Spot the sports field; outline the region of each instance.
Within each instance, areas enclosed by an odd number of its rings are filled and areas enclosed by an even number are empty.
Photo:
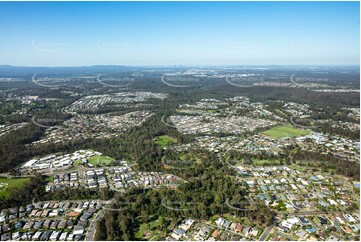
[[[280,165],[280,161],[278,160],[271,160],[261,159],[263,160],[257,159],[252,159],[252,164],[255,166],[260,166],[275,165]]]
[[[272,138],[276,139],[290,137],[296,137],[310,134],[311,132],[310,130],[300,129],[285,125],[281,125],[283,126],[277,126],[270,129],[262,133]]]
[[[24,184],[30,180],[30,178],[0,178],[0,198],[3,197],[8,197],[13,189],[16,188],[23,186]]]
[[[113,160],[114,162],[114,159],[110,157],[106,156],[102,156],[97,155],[90,157],[88,160],[89,163],[95,166],[105,166],[109,165]]]

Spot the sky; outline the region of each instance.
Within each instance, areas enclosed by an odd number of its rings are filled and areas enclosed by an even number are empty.
[[[360,2],[0,2],[0,65],[35,66],[76,66],[101,65],[278,65],[359,65],[360,55]]]

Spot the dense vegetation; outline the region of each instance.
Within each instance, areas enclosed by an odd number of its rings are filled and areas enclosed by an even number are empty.
[[[340,159],[331,155],[326,155],[315,152],[303,151],[299,151],[294,158],[294,161],[300,161],[300,162],[305,164],[310,163],[312,167],[312,163],[316,161],[321,163],[316,163],[327,172],[327,169],[331,169],[335,171],[337,174],[353,178],[359,180],[360,178],[360,164],[355,162],[347,161],[349,160]]]
[[[27,148],[26,145],[33,141],[38,140],[41,136],[42,132],[40,127],[33,125],[28,125],[20,129],[14,131],[0,138],[0,172],[5,172],[9,171],[14,168],[25,160],[26,158],[31,157],[32,153],[33,153],[31,149]]]
[[[269,225],[275,215],[270,209],[263,205],[259,205],[253,210],[249,212],[243,212],[233,209],[227,205],[226,201],[230,200],[232,204],[245,200],[246,192],[234,182],[231,177],[226,177],[214,168],[210,168],[205,172],[198,174],[199,179],[180,185],[177,190],[160,189],[158,190],[134,190],[120,197],[116,193],[116,199],[122,204],[128,204],[123,211],[112,211],[106,210],[105,215],[97,223],[98,228],[95,237],[96,240],[135,240],[134,233],[139,227],[139,220],[143,223],[149,223],[151,215],[167,217],[177,221],[183,218],[188,217],[199,219],[208,219],[216,214],[230,213],[240,216],[245,216],[259,226],[264,227]],[[114,208],[119,208],[116,204],[114,204]]]

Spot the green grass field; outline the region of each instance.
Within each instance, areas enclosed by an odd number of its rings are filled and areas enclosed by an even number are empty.
[[[162,147],[167,147],[169,145],[177,142],[177,140],[171,137],[166,135],[162,135],[162,136],[157,137],[156,142],[154,142]]]
[[[159,229],[161,225],[160,224],[160,220],[159,218],[157,219],[152,221],[148,223],[142,223],[139,228],[139,229],[135,234],[135,238],[137,238],[139,240],[160,240],[161,236],[163,236],[166,232],[167,228],[163,228],[163,231]],[[150,232],[150,236],[148,238],[144,238],[144,234],[148,232]]]
[[[81,161],[81,159],[77,160],[75,160],[73,164],[74,166],[78,166],[84,163]]]
[[[291,136],[291,137],[295,137],[305,135],[307,135],[311,133],[311,131],[303,129],[300,129],[294,128],[290,126],[283,125],[281,126],[277,126],[270,129],[262,133],[272,138],[277,139],[283,138]]]
[[[7,198],[10,194],[13,189],[16,188],[23,186],[24,184],[30,180],[30,178],[15,178],[11,179],[7,178],[0,178],[0,197],[4,197]]]
[[[180,155],[179,158],[181,161],[194,161],[198,164],[202,163],[202,159],[199,157],[197,157],[197,155],[190,153],[187,153]]]
[[[289,116],[280,110],[279,109],[275,109],[275,112],[279,115],[284,117],[288,117]]]
[[[265,160],[256,159],[252,159],[252,164],[256,166],[260,166],[275,165],[280,165],[280,161],[278,160],[269,160],[263,159]]]
[[[188,114],[196,114],[202,112],[198,110],[184,109],[177,109],[175,110],[177,113]]]
[[[228,220],[236,223],[240,223],[241,222],[241,218],[237,216],[236,218],[229,214],[223,214],[222,217],[226,218]]]
[[[52,174],[51,176],[47,176],[45,180],[47,181],[45,182],[53,182],[54,181],[54,177]]]
[[[114,162],[114,159],[110,157],[106,156],[102,156],[96,155],[88,159],[88,162],[93,165],[96,166],[105,166],[109,165],[113,160]]]

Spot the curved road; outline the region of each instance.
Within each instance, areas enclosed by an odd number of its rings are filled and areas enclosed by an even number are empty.
[[[306,126],[295,123],[293,119],[294,117],[293,115],[290,119],[290,121],[294,126],[306,129],[308,128],[309,129],[314,128],[318,128],[318,126]]]

